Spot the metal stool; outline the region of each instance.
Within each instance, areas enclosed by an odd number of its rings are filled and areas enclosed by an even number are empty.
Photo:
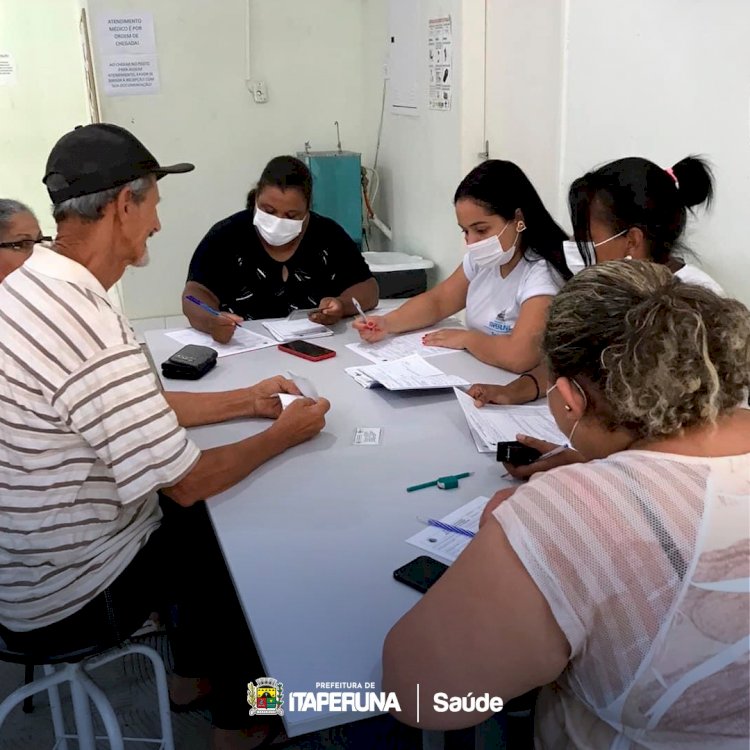
[[[124,750],[124,741],[133,741],[156,744],[160,750],[174,750],[166,673],[162,659],[155,650],[145,645],[131,643],[112,648],[97,646],[72,653],[54,654],[29,654],[9,650],[0,638],[0,661],[24,664],[27,668],[42,664],[45,675],[15,690],[0,703],[0,728],[12,709],[33,695],[46,690],[48,694],[55,737],[54,750],[69,750],[68,739],[77,739],[80,750],[96,750],[97,739],[107,739],[112,750]],[[161,727],[161,739],[123,737],[115,712],[104,693],[91,677],[89,672],[105,664],[131,654],[141,654],[150,660],[154,670]],[[66,733],[58,685],[68,682],[70,686],[76,733]],[[91,708],[92,701],[100,716],[107,735],[95,736]]]

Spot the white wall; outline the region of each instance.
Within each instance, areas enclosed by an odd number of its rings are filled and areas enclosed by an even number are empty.
[[[562,187],[597,163],[631,155],[644,156],[665,167],[692,153],[704,154],[714,163],[717,183],[715,210],[691,224],[688,239],[706,270],[730,292],[750,305],[750,250],[745,208],[750,191],[750,43],[750,4],[745,0],[658,0],[571,0],[567,39],[568,57]]]
[[[750,186],[750,50],[743,33],[750,25],[750,4],[744,0],[659,0],[524,0],[487,0],[487,76],[485,113],[485,0],[397,0],[419,6],[419,117],[385,114],[379,166],[383,181],[377,211],[394,229],[394,248],[430,256],[438,265],[437,278],[444,278],[458,263],[463,249],[450,198],[463,175],[476,164],[487,132],[492,157],[515,159],[529,174],[561,224],[569,228],[565,198],[570,181],[596,164],[630,154],[643,155],[666,167],[689,153],[707,154],[716,167],[717,197],[714,212],[692,223],[689,239],[707,270],[731,292],[750,303],[750,268],[745,243],[744,200]],[[98,11],[150,10],[154,13],[162,88],[158,96],[102,98],[102,118],[129,127],[164,161],[193,160],[198,168],[191,175],[169,177],[163,181],[162,233],[152,240],[152,266],[125,275],[126,310],[132,317],[165,316],[179,311],[179,297],[190,254],[211,223],[242,207],[246,191],[271,155],[299,150],[308,139],[316,149],[335,145],[334,119],[341,122],[344,147],[363,151],[365,164],[372,164],[388,42],[387,0],[250,0],[252,77],[267,80],[270,102],[256,105],[245,89],[245,0],[223,0],[210,6],[199,0],[88,0],[92,23]],[[30,202],[50,230],[48,200],[40,181],[48,149],[61,133],[88,118],[78,35],[78,0],[0,0],[0,47],[17,55],[19,85],[0,89],[0,191]],[[448,112],[427,110],[427,19],[448,14],[453,18],[455,81],[453,108]]]
[[[435,277],[441,280],[456,268],[463,253],[463,241],[456,223],[451,197],[465,173],[478,162],[477,154],[482,148],[482,110],[483,30],[476,28],[484,19],[483,2],[475,0],[396,0],[417,3],[419,16],[418,55],[418,98],[419,112],[416,117],[393,114],[386,108],[378,168],[381,178],[379,212],[393,230],[392,249],[418,254],[431,258],[437,265]],[[448,15],[452,18],[454,83],[452,107],[450,111],[428,110],[428,65],[427,44],[429,19]],[[383,62],[388,58],[388,4],[382,0],[366,0],[366,28],[370,30],[368,55],[369,89],[381,91]],[[379,98],[376,107],[369,104],[368,120],[371,126],[377,124],[380,107]],[[464,26],[464,17],[471,20]],[[466,29],[472,32],[467,39]]]
[[[523,4],[507,0],[488,0],[488,53],[487,118],[491,157],[516,160],[528,173],[549,208],[564,227],[570,229],[566,198],[570,182],[596,165],[625,156],[645,156],[666,168],[690,153],[705,154],[715,166],[717,192],[714,210],[689,222],[687,238],[702,266],[732,294],[750,303],[750,256],[745,238],[744,205],[750,190],[750,45],[746,44],[750,21],[750,4],[745,0],[658,0],[527,0]]]
[[[174,314],[180,310],[180,296],[192,251],[213,223],[244,207],[245,194],[271,156],[302,150],[307,139],[315,150],[336,147],[334,120],[340,121],[343,147],[359,151],[365,147],[364,114],[363,2],[359,0],[290,0],[251,0],[251,76],[267,81],[270,102],[256,105],[245,87],[245,0],[225,0],[211,4],[197,0],[88,0],[92,26],[99,11],[149,10],[153,12],[161,82],[161,94],[148,96],[105,97],[100,86],[102,119],[128,127],[164,162],[193,161],[197,169],[189,175],[167,177],[160,183],[162,232],[151,240],[151,266],[127,272],[123,282],[126,312],[133,318]]]
[[[557,207],[560,178],[561,117],[563,102],[564,65],[562,47],[565,3],[561,0],[487,0],[487,130],[490,158],[512,160],[523,169],[538,191],[542,200],[552,212]]]
[[[89,121],[79,29],[79,8],[77,0],[0,0],[0,50],[13,53],[17,67],[17,85],[0,87],[0,197],[14,198],[28,204],[36,214],[45,232],[54,234],[49,199],[42,181],[46,160],[52,146],[61,135],[75,126]]]

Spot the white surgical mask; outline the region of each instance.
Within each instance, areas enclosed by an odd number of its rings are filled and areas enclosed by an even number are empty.
[[[516,241],[509,250],[504,250],[499,242],[499,238],[508,226],[509,221],[503,228],[499,235],[494,235],[483,240],[473,243],[467,245],[467,250],[473,262],[481,268],[492,265],[496,265],[501,266],[507,264],[513,258],[516,248]]]
[[[608,238],[597,243],[590,242],[585,242],[581,243],[582,247],[581,249],[575,241],[567,241],[563,242],[563,248],[566,264],[573,275],[575,275],[587,267],[597,263],[595,249],[627,233],[628,228]],[[632,260],[632,256],[628,255],[624,259]]]
[[[595,255],[592,243],[586,243],[581,251],[576,241],[565,241],[563,244],[563,251],[567,267],[573,275],[577,274],[589,265],[593,265],[596,261]]]
[[[572,442],[575,433],[581,421],[582,417],[580,417],[573,425],[570,434],[566,437],[568,438],[565,447],[573,450],[577,450]],[[570,380],[578,389],[584,400],[584,412],[588,407],[588,399],[585,392],[579,384],[574,380]],[[557,382],[546,390],[546,396],[548,399],[550,393],[557,388]]]
[[[254,216],[253,223],[264,240],[269,244],[273,246],[281,246],[289,243],[296,239],[302,231],[304,221],[282,218],[266,213],[256,206]]]

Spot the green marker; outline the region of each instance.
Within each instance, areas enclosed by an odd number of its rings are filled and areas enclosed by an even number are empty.
[[[411,492],[431,487],[436,486],[440,489],[456,489],[459,485],[459,480],[471,476],[471,472],[466,472],[458,474],[440,477],[436,480],[408,487],[406,491]]]

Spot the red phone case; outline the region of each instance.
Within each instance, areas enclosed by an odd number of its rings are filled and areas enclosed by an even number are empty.
[[[336,356],[336,352],[332,350],[320,355],[315,356],[302,353],[293,349],[289,348],[283,344],[280,344],[277,349],[312,362],[316,362],[331,358]]]

